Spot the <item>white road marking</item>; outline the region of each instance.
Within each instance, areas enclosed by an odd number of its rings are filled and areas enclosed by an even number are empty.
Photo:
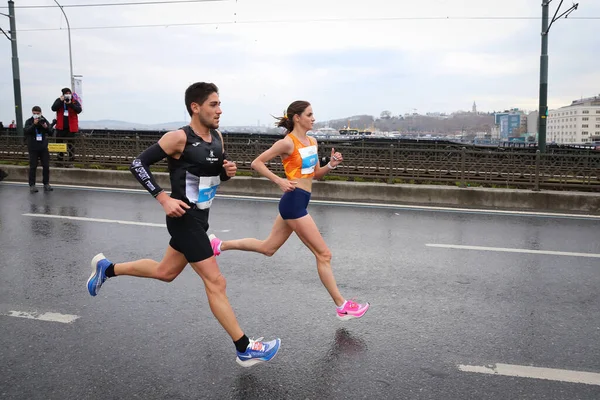
[[[584,214],[557,213],[551,212],[522,211],[502,210],[467,208],[432,206],[407,205],[388,203],[355,202],[349,201],[317,200],[311,199],[311,204],[333,205],[372,208],[377,208],[424,211],[439,211],[469,213],[526,216],[557,217],[566,218],[589,219],[596,219],[600,220],[600,215]],[[215,197],[245,200],[268,201],[279,201],[279,197],[261,197],[255,196],[218,194]]]
[[[91,218],[83,217],[71,217],[67,215],[38,214],[27,213],[22,216],[29,217],[44,218],[67,219],[78,221],[95,222],[100,222],[110,224],[136,225],[147,226],[151,226],[159,228],[165,228],[168,226],[165,224],[156,224],[152,222],[125,221],[124,220],[116,219]],[[211,232],[224,233],[231,232],[231,229],[216,229]]]
[[[535,250],[512,248],[489,247],[475,246],[456,245],[444,244],[426,244],[427,247],[431,247],[453,249],[488,251],[516,253],[536,254],[547,255],[570,256],[577,257],[600,258],[600,254],[592,253],[565,252],[559,251]]]
[[[57,215],[43,214],[27,213],[22,215],[24,216],[46,218],[64,219],[73,220],[85,221],[90,222],[113,223],[131,225],[145,226],[158,227],[166,227],[166,224],[143,222],[120,220],[104,219],[96,218],[78,217]]]
[[[589,372],[527,366],[504,364],[496,364],[489,366],[458,365],[459,370],[465,372],[488,374],[507,376],[548,380],[564,382],[588,384],[589,385],[600,385],[600,374]]]
[[[84,221],[89,222],[112,223],[143,226],[158,227],[165,228],[166,224],[143,222],[121,220],[103,219],[96,218],[78,217],[57,215],[45,214],[27,213],[22,215],[24,216],[46,218],[63,219]],[[214,230],[211,232],[222,233],[227,233],[232,231],[229,229],[223,229],[221,230]]]
[[[20,311],[9,311],[8,316],[22,318],[39,320],[44,321],[56,322],[68,324],[73,322],[80,317],[76,315],[63,314],[51,312],[47,312],[42,314],[32,313]]]

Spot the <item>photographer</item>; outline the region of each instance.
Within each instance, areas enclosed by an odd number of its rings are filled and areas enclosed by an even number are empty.
[[[48,137],[51,131],[50,124],[42,114],[41,108],[35,105],[32,109],[32,117],[25,122],[24,132],[27,142],[29,157],[29,179],[30,193],[35,193],[39,190],[35,187],[37,164],[38,166],[38,159],[41,161],[43,170],[43,179],[44,191],[48,192],[53,190],[49,183],[49,162]]]
[[[61,97],[57,98],[52,106],[52,111],[56,112],[56,132],[57,142],[62,143],[67,142],[68,161],[74,161],[75,157],[73,139],[78,131],[78,114],[82,113],[82,108],[79,102],[74,98],[70,89],[68,88],[63,88]],[[63,161],[63,153],[58,153],[58,161]]]

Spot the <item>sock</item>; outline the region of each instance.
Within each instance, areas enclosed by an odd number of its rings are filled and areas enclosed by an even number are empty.
[[[116,276],[114,270],[114,268],[115,264],[112,264],[106,269],[105,274],[107,277],[108,278]]]
[[[245,352],[247,348],[250,343],[249,338],[244,334],[241,338],[236,341],[234,341],[234,343],[238,352],[243,353]]]
[[[337,307],[339,310],[343,310],[343,309],[347,302],[347,300],[345,300],[343,304],[341,306]]]

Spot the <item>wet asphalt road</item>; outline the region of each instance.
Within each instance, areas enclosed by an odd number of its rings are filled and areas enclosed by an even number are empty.
[[[58,188],[52,193],[30,194],[24,185],[0,184],[0,398],[18,399],[430,399],[600,399],[600,386],[460,372],[457,366],[501,363],[594,372],[600,372],[600,258],[486,252],[425,247],[429,243],[600,253],[600,220],[346,207],[311,204],[310,209],[334,255],[333,268],[343,295],[371,302],[372,308],[362,320],[337,321],[332,303],[318,279],[313,256],[294,235],[273,258],[242,252],[226,252],[217,259],[228,282],[228,295],[243,329],[251,337],[282,338],[282,348],[273,362],[244,370],[236,364],[233,344],[211,314],[200,278],[188,267],[173,283],[124,277],[108,280],[97,297],[91,298],[85,289],[92,256],[101,251],[114,262],[145,258],[161,259],[169,239],[166,228],[23,216],[27,213],[158,223],[165,223],[162,208],[148,194],[107,192]],[[216,198],[211,211],[211,230],[224,239],[267,236],[277,211],[275,202]],[[53,312],[80,316],[71,324],[10,317],[10,310],[34,313]]]

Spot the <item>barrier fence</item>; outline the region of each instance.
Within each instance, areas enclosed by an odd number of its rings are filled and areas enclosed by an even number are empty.
[[[327,179],[384,182],[389,184],[405,183],[449,184],[463,186],[480,186],[565,190],[600,191],[600,152],[588,151],[558,151],[542,154],[532,149],[503,149],[495,147],[487,148],[464,146],[458,143],[403,143],[399,141],[342,140],[338,139],[329,141],[319,140],[319,155],[322,165],[326,163],[333,147],[344,155],[344,163],[328,174]],[[67,153],[59,160],[60,151],[51,153],[51,165],[58,166],[90,168],[127,169],[134,158],[146,148],[157,141],[157,136],[137,136],[125,138],[121,136],[96,137],[83,134],[71,139],[50,139],[51,143],[65,142],[72,151],[72,160]],[[253,173],[250,164],[254,158],[269,147],[279,137],[268,135],[229,135],[224,135],[225,146],[231,160],[237,163],[239,172]],[[22,138],[6,134],[0,136],[0,162],[9,163],[28,164],[27,147]],[[282,174],[283,170],[280,160],[273,160],[268,165],[275,173]],[[154,170],[167,170],[166,160],[152,166]]]

